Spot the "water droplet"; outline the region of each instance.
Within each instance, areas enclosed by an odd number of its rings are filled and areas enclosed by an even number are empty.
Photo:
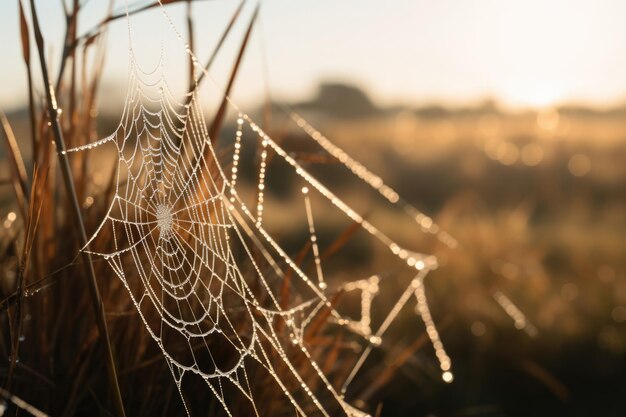
[[[371,336],[369,339],[370,343],[376,346],[378,346],[382,343],[382,339],[380,337],[376,336]]]

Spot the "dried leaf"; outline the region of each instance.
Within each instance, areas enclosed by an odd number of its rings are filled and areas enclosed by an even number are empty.
[[[25,16],[21,1],[19,1],[20,27],[21,38],[23,55],[25,63],[28,65],[30,64],[30,46],[29,31],[27,22]]]
[[[95,33],[87,38],[84,43],[84,47],[86,48],[95,42],[95,41],[100,35],[100,33]]]
[[[332,256],[345,246],[355,233],[361,229],[360,223],[354,222],[343,231],[323,252],[320,257],[323,260],[330,258]]]

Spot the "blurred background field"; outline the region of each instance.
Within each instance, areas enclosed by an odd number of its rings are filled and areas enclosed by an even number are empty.
[[[434,250],[443,266],[427,278],[427,289],[435,318],[443,324],[442,335],[453,359],[456,379],[452,385],[442,384],[430,356],[430,346],[425,346],[372,401],[384,402],[383,415],[621,415],[626,409],[624,379],[626,375],[626,137],[625,108],[599,110],[574,106],[508,113],[490,101],[463,108],[429,107],[378,107],[359,88],[326,82],[312,98],[293,106],[331,138],[397,187],[398,191],[458,239],[459,246],[452,250],[423,235],[412,232],[411,224],[369,195],[335,163],[309,145],[276,116],[275,129],[283,134],[287,148],[328,184],[361,208],[405,243]],[[279,164],[268,173],[267,224],[294,253],[308,234],[301,217],[298,182],[287,182]],[[354,278],[368,270],[385,270],[392,261],[382,248],[357,236],[336,256],[328,260],[331,280]],[[316,212],[321,248],[327,246],[348,223],[330,210]],[[526,333],[494,298],[497,291],[504,293],[523,313],[536,332]],[[408,317],[395,330],[406,333],[405,342],[422,329]],[[27,135],[27,120],[19,112],[9,115],[18,135]],[[6,188],[3,196],[5,233],[10,227],[11,195]],[[102,118],[99,125],[103,135],[116,123],[115,118]]]
[[[283,3],[264,11],[265,42],[270,51],[266,68],[250,57],[244,64],[242,85],[234,90],[260,120],[269,115],[271,131],[293,155],[322,180],[404,244],[437,255],[442,267],[428,276],[426,286],[433,315],[453,364],[455,379],[450,385],[442,382],[429,343],[425,343],[378,389],[373,389],[364,409],[382,403],[381,416],[626,416],[626,92],[626,31],[612,32],[623,4],[608,1],[542,6],[542,2],[511,6],[519,12],[479,1],[466,16],[452,6],[404,5],[394,12],[385,12],[382,27],[393,33],[380,35],[388,43],[395,35],[424,45],[437,44],[439,53],[454,56],[444,64],[459,67],[434,76],[438,63],[423,64],[429,68],[420,73],[420,54],[390,47],[384,70],[356,75],[357,82],[351,83],[350,65],[332,68],[333,54],[342,55],[341,41],[333,53],[308,49],[308,59],[324,61],[317,70],[302,70],[308,86],[289,89],[300,82],[296,76],[281,82],[282,62],[292,62],[296,74],[302,61],[282,57],[277,26],[282,20],[271,16]],[[411,203],[428,214],[458,241],[458,247],[449,249],[427,234],[416,234],[413,225],[363,187],[338,164],[307,142],[282,114],[279,105],[286,102],[341,147],[388,182]],[[267,226],[295,256],[307,235],[298,183],[286,175],[287,169],[278,163],[269,166],[266,198]],[[355,47],[355,37],[369,35],[358,43],[379,50],[371,20],[380,6],[367,3],[355,11],[355,22],[332,13],[328,3],[311,12],[306,6],[285,8],[290,31],[297,16],[308,23],[321,18],[331,35],[310,45],[332,44],[340,21],[345,31],[358,26],[349,38],[358,63],[383,61],[364,46]],[[328,281],[359,278],[369,270],[388,272],[391,257],[384,249],[356,234],[342,250],[327,260]],[[123,84],[118,72],[110,71],[97,120],[99,138],[109,134],[118,123]],[[6,150],[2,149],[0,201],[1,231],[0,251],[8,253],[17,210],[10,186]],[[394,361],[424,328],[413,316],[404,315],[392,330],[399,345],[384,345],[379,357],[392,369]],[[491,43],[499,33],[511,42],[507,53],[521,55],[531,70],[518,72],[499,67],[490,72],[474,62],[472,50],[487,63],[506,59]],[[23,145],[29,142],[29,119],[22,99],[8,90],[2,100],[12,127]],[[325,249],[349,223],[321,204],[315,213],[321,249]],[[456,22],[462,27],[442,39],[431,25],[412,27],[410,17],[393,26],[404,8],[423,13],[446,26]],[[480,12],[500,21],[465,43],[453,41],[485,20]],[[591,39],[582,46],[577,29],[591,15]],[[273,82],[269,101],[257,77],[265,70]],[[374,367],[358,383],[365,385],[386,376]],[[562,73],[576,56],[572,51],[584,51],[575,58],[585,62],[570,74]],[[236,129],[231,119],[222,131],[227,147]],[[539,16],[535,26],[517,22],[524,16]],[[295,39],[305,40],[314,37],[304,26]],[[254,82],[257,93],[245,95],[246,87]],[[5,261],[3,274],[10,274],[14,264]],[[429,76],[435,81],[432,91],[418,86],[428,84]],[[396,295],[393,288],[381,298],[391,301]],[[390,80],[400,76],[407,92]],[[548,53],[556,45],[562,45],[565,52]],[[14,77],[2,69],[5,84]],[[480,49],[481,41],[487,41],[488,53]],[[255,177],[243,175],[254,188]],[[459,76],[468,68],[466,80]]]

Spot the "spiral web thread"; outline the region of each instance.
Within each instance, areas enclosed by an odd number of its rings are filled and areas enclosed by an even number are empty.
[[[229,173],[224,172],[209,138],[197,88],[181,101],[176,99],[162,73],[163,47],[159,66],[151,72],[143,72],[129,48],[129,80],[126,99],[118,129],[108,137],[66,152],[85,151],[111,142],[118,154],[115,192],[106,216],[84,249],[104,258],[125,286],[148,331],[162,351],[184,402],[184,376],[193,375],[202,379],[229,415],[236,413],[228,399],[234,389],[247,399],[247,409],[258,416],[255,380],[261,372],[268,376],[298,415],[336,415],[337,410],[348,416],[366,416],[343,399],[346,391],[373,348],[383,342],[383,336],[413,294],[417,300],[417,310],[425,324],[446,382],[452,381],[451,365],[429,312],[423,285],[426,274],[437,267],[436,258],[404,249],[337,196],[298,163],[229,98],[229,104],[239,114]],[[373,330],[370,313],[382,279],[376,276],[331,287],[324,281],[310,194],[317,192],[417,273],[380,325]],[[309,277],[263,227],[264,197],[268,151],[285,161],[305,185],[302,190],[316,276]],[[344,385],[336,388],[313,357],[306,340],[306,332],[323,310],[329,311],[329,321],[360,337],[365,345]],[[426,231],[451,247],[457,243],[421,212],[409,205],[388,185],[321,134],[296,113],[290,113],[293,120],[313,140],[392,203],[397,204]],[[262,150],[254,209],[247,208],[237,190],[241,151],[248,136],[259,140]],[[360,293],[361,317],[357,320],[341,315],[329,300],[339,291]],[[296,277],[291,305],[283,305],[279,292],[287,273]],[[101,251],[89,248],[99,235],[110,236],[111,248]],[[300,370],[303,357],[318,384],[310,388]],[[185,44],[196,69],[214,81]],[[181,42],[185,43],[162,5],[162,14]],[[158,75],[157,81],[145,81]]]

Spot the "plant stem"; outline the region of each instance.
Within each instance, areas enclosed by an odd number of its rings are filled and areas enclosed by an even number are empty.
[[[37,46],[47,101],[50,125],[54,136],[57,153],[64,183],[71,202],[72,209],[77,225],[82,256],[85,264],[89,280],[90,293],[101,340],[105,348],[108,373],[110,385],[113,393],[118,416],[125,417],[125,413],[117,376],[116,367],[112,349],[102,301],[98,287],[92,260],[90,254],[85,250],[88,242],[81,211],[74,186],[70,165],[65,150],[65,144],[59,120],[60,113],[54,95],[54,91],[49,79],[44,50],[44,43],[37,16],[34,0],[30,0],[34,33]]]

